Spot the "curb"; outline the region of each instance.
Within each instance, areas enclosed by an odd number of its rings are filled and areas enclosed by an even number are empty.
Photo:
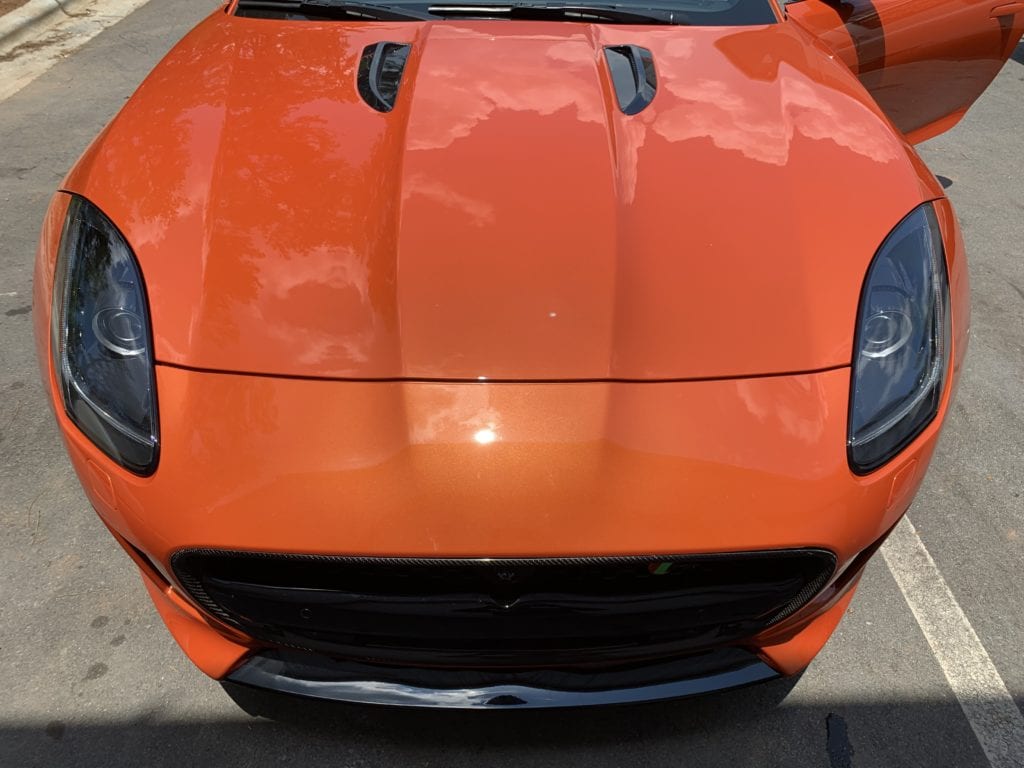
[[[0,49],[12,48],[55,17],[62,15],[71,16],[75,15],[78,8],[87,5],[91,0],[30,0],[26,4],[0,17]]]

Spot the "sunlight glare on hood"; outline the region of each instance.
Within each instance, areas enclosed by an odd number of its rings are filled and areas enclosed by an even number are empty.
[[[497,434],[493,429],[485,428],[478,431],[474,434],[474,439],[478,444],[485,445],[493,443],[497,440]]]

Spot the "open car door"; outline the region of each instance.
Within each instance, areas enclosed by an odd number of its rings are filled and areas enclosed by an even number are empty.
[[[1024,33],[1024,2],[1007,0],[791,0],[786,6],[787,15],[828,45],[857,75],[898,129],[914,144],[952,128],[996,76]]]

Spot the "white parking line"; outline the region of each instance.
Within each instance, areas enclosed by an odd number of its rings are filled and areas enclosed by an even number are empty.
[[[882,547],[882,554],[948,681],[993,768],[1021,768],[1024,764],[1024,719],[989,656],[909,519],[904,517]]]
[[[83,6],[76,6],[74,15],[54,15],[37,30],[33,29],[31,37],[22,40],[10,50],[0,51],[0,102],[12,96],[101,32],[119,21],[148,2],[148,0],[96,0]]]

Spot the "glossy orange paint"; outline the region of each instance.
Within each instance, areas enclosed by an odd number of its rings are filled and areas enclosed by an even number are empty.
[[[788,16],[820,38],[856,73],[880,106],[912,143],[921,142],[953,127],[996,76],[1024,33],[1024,5],[998,0],[845,0],[839,3],[822,0],[802,0],[787,6]]]
[[[157,567],[146,576],[168,626],[200,667],[217,675],[229,668],[225,648],[241,658],[248,647],[235,633],[195,610],[183,612],[168,561],[175,550],[192,546],[315,553],[422,556],[530,556],[692,553],[816,545],[835,551],[840,564],[833,586],[764,639],[763,653],[779,669],[791,673],[808,663],[836,622],[855,581],[845,569],[904,513],[926,469],[953,389],[948,387],[939,418],[895,461],[865,478],[850,474],[845,449],[849,370],[749,379],[663,383],[548,383],[344,382],[194,372],[158,364],[157,381],[162,413],[162,459],[156,475],[142,479],[115,466],[58,411],[58,421],[74,466],[84,479],[93,465],[104,467],[113,493],[113,503],[90,482],[84,489],[104,521]],[[939,201],[954,286],[965,286],[965,266],[956,226],[945,201]],[[954,304],[954,377],[962,361],[966,328],[963,304]],[[45,265],[57,243],[51,240],[40,252]],[[40,336],[40,355],[47,355],[48,332]],[[47,375],[55,399],[57,382]]]
[[[137,562],[165,622],[200,669],[222,678],[255,644],[191,604],[170,573],[170,556],[185,547],[360,555],[471,557],[702,553],[808,546],[829,548],[840,562],[834,579],[808,606],[750,643],[777,669],[790,674],[806,666],[836,625],[856,586],[865,551],[904,514],[927,468],[962,365],[970,317],[963,241],[943,190],[850,70],[830,53],[826,24],[811,25],[812,0],[800,21],[747,29],[647,28],[528,22],[363,23],[265,22],[216,13],[173,50],[70,174],[63,187],[96,203],[122,230],[140,262],[150,298],[160,413],[160,465],[144,479],[113,465],[64,415],[49,352],[53,265],[69,197],[56,195],[45,223],[37,262],[34,317],[39,358],[68,451],[93,506]],[[899,457],[866,477],[850,473],[846,451],[851,349],[859,294],[870,260],[889,231],[915,206],[934,199],[946,248],[952,297],[953,369],[937,418]],[[630,120],[617,111],[602,57],[602,46],[628,43],[649,47],[658,63],[659,91],[649,110]],[[361,48],[380,39],[414,43],[396,110],[379,115],[358,100],[353,75]]]
[[[737,29],[596,26],[537,22],[364,23],[271,22],[216,14],[190,35],[151,76],[69,177],[66,187],[89,198],[120,225],[148,278],[157,360],[200,369],[322,377],[539,380],[598,379],[685,379],[819,370],[849,364],[851,324],[867,262],[884,237],[913,206],[943,193],[843,64],[830,60],[796,24]],[[653,105],[633,119],[618,111],[603,61],[603,45],[645,45],[654,55],[661,84]],[[359,99],[354,74],[361,49],[382,39],[415,43],[396,108],[384,115]]]

